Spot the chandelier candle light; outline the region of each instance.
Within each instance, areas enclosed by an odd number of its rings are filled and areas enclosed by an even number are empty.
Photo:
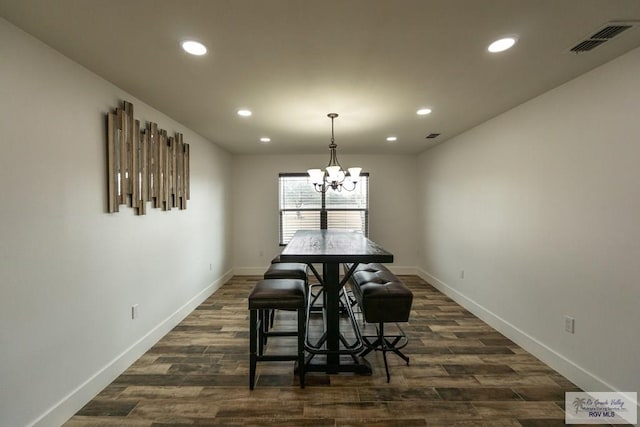
[[[362,168],[358,167],[354,167],[348,168],[348,174],[342,167],[338,161],[336,151],[337,146],[335,142],[334,133],[334,119],[339,115],[336,113],[329,113],[328,116],[331,120],[332,131],[331,136],[331,142],[329,146],[330,152],[330,160],[325,171],[318,169],[310,169],[307,171],[316,191],[324,193],[330,188],[334,190],[341,191],[343,188],[348,191],[353,191],[356,187],[357,182],[359,181]],[[344,185],[345,181],[354,184],[351,188]]]

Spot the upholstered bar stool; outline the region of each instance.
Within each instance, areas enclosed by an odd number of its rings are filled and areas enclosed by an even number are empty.
[[[281,262],[278,255],[271,262],[271,264],[263,276],[264,279],[295,279],[304,280],[306,285],[308,284],[307,265],[303,263],[291,263]],[[269,318],[269,322],[264,322],[263,326],[266,330],[273,325],[275,313],[276,311],[273,310],[262,313]]]
[[[318,285],[310,285],[308,279],[310,270],[320,283],[322,282],[321,278],[314,266],[301,263],[283,263],[278,255],[271,260],[271,265],[265,274],[265,278],[277,278],[281,277],[286,278],[301,277],[304,275],[310,290],[311,310],[314,311],[322,311],[322,304],[319,306],[315,305],[316,301],[323,301],[319,298],[322,296],[322,286]],[[314,293],[312,288],[317,288],[318,290]]]
[[[257,362],[266,361],[297,361],[301,388],[304,388],[305,360],[304,346],[306,326],[306,284],[304,280],[296,279],[266,279],[258,282],[248,297],[248,307],[250,311],[250,390],[254,389]],[[262,324],[268,320],[265,313],[277,309],[297,311],[297,331],[269,331]],[[266,336],[277,337],[293,336],[297,337],[297,354],[265,354]]]
[[[264,279],[297,279],[307,281],[307,265],[303,263],[294,263],[272,262],[272,263],[264,274]]]

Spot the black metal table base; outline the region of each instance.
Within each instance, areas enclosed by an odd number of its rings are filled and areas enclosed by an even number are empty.
[[[306,263],[323,288],[323,314],[324,331],[317,343],[306,341],[306,350],[311,355],[304,366],[308,366],[310,372],[319,371],[329,373],[349,372],[371,374],[371,367],[358,355],[364,348],[359,329],[355,328],[355,341],[351,342],[341,333],[340,324],[342,313],[347,312],[352,323],[351,302],[340,303],[344,297],[343,288],[359,263],[379,262],[384,263],[393,262],[393,255],[360,233],[341,230],[298,230],[280,254],[281,262],[299,262]],[[352,266],[340,280],[340,266],[346,262]],[[315,269],[314,263],[322,264],[322,275]]]
[[[329,328],[326,309],[327,305],[327,295],[322,277],[318,275],[311,265],[312,270],[322,284],[311,287],[321,286],[324,290],[314,293],[310,291],[307,307],[307,330],[309,332],[312,313],[321,314],[325,328],[324,332],[316,342],[312,343],[308,335],[305,341],[305,349],[309,354],[305,364],[307,372],[324,372],[330,374],[346,372],[362,375],[372,375],[372,368],[365,359],[358,356],[365,348],[351,304],[343,287],[349,275],[340,283],[340,289],[338,293],[338,308],[333,314],[339,318],[347,318],[354,334],[350,341],[340,331],[338,322],[338,330],[333,332],[334,340],[337,336],[338,344],[329,350]],[[319,308],[315,305],[319,296],[323,296],[323,303]]]

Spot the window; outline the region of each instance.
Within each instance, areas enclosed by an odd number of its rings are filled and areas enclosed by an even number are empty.
[[[306,173],[280,173],[279,178],[279,208],[280,212],[279,237],[281,245],[286,245],[298,229],[338,229],[359,231],[368,236],[368,186],[369,176],[364,172],[354,191],[337,191],[329,190],[324,194],[316,191],[310,182]]]

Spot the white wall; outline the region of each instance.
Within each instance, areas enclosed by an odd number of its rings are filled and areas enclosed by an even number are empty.
[[[422,154],[419,159],[420,205],[423,252],[420,265],[428,279],[588,390],[640,391],[640,342],[637,331],[640,320],[640,76],[640,48],[629,53]],[[563,315],[575,317],[575,335],[564,333]]]
[[[283,172],[303,172],[310,168],[328,163],[328,149],[325,155],[234,155],[233,182],[233,252],[234,272],[248,274],[262,274],[270,261],[281,249],[278,245],[278,173]],[[394,254],[394,262],[390,267],[396,271],[414,273],[417,262],[417,241],[415,233],[417,221],[416,197],[417,193],[416,174],[416,157],[404,155],[344,155],[337,153],[344,167],[359,165],[370,174],[370,238]]]
[[[0,210],[0,426],[23,426],[35,421],[43,425],[59,425],[131,363],[224,279],[230,269],[230,156],[213,144],[0,19],[0,182],[2,186]],[[132,209],[124,207],[116,214],[106,214],[106,160],[105,113],[118,105],[123,98],[134,103],[135,115],[141,122],[154,121],[172,134],[179,130],[191,147],[191,201],[186,211],[162,212],[149,206],[147,216],[135,216]],[[131,304],[139,304],[140,318],[131,321]]]

